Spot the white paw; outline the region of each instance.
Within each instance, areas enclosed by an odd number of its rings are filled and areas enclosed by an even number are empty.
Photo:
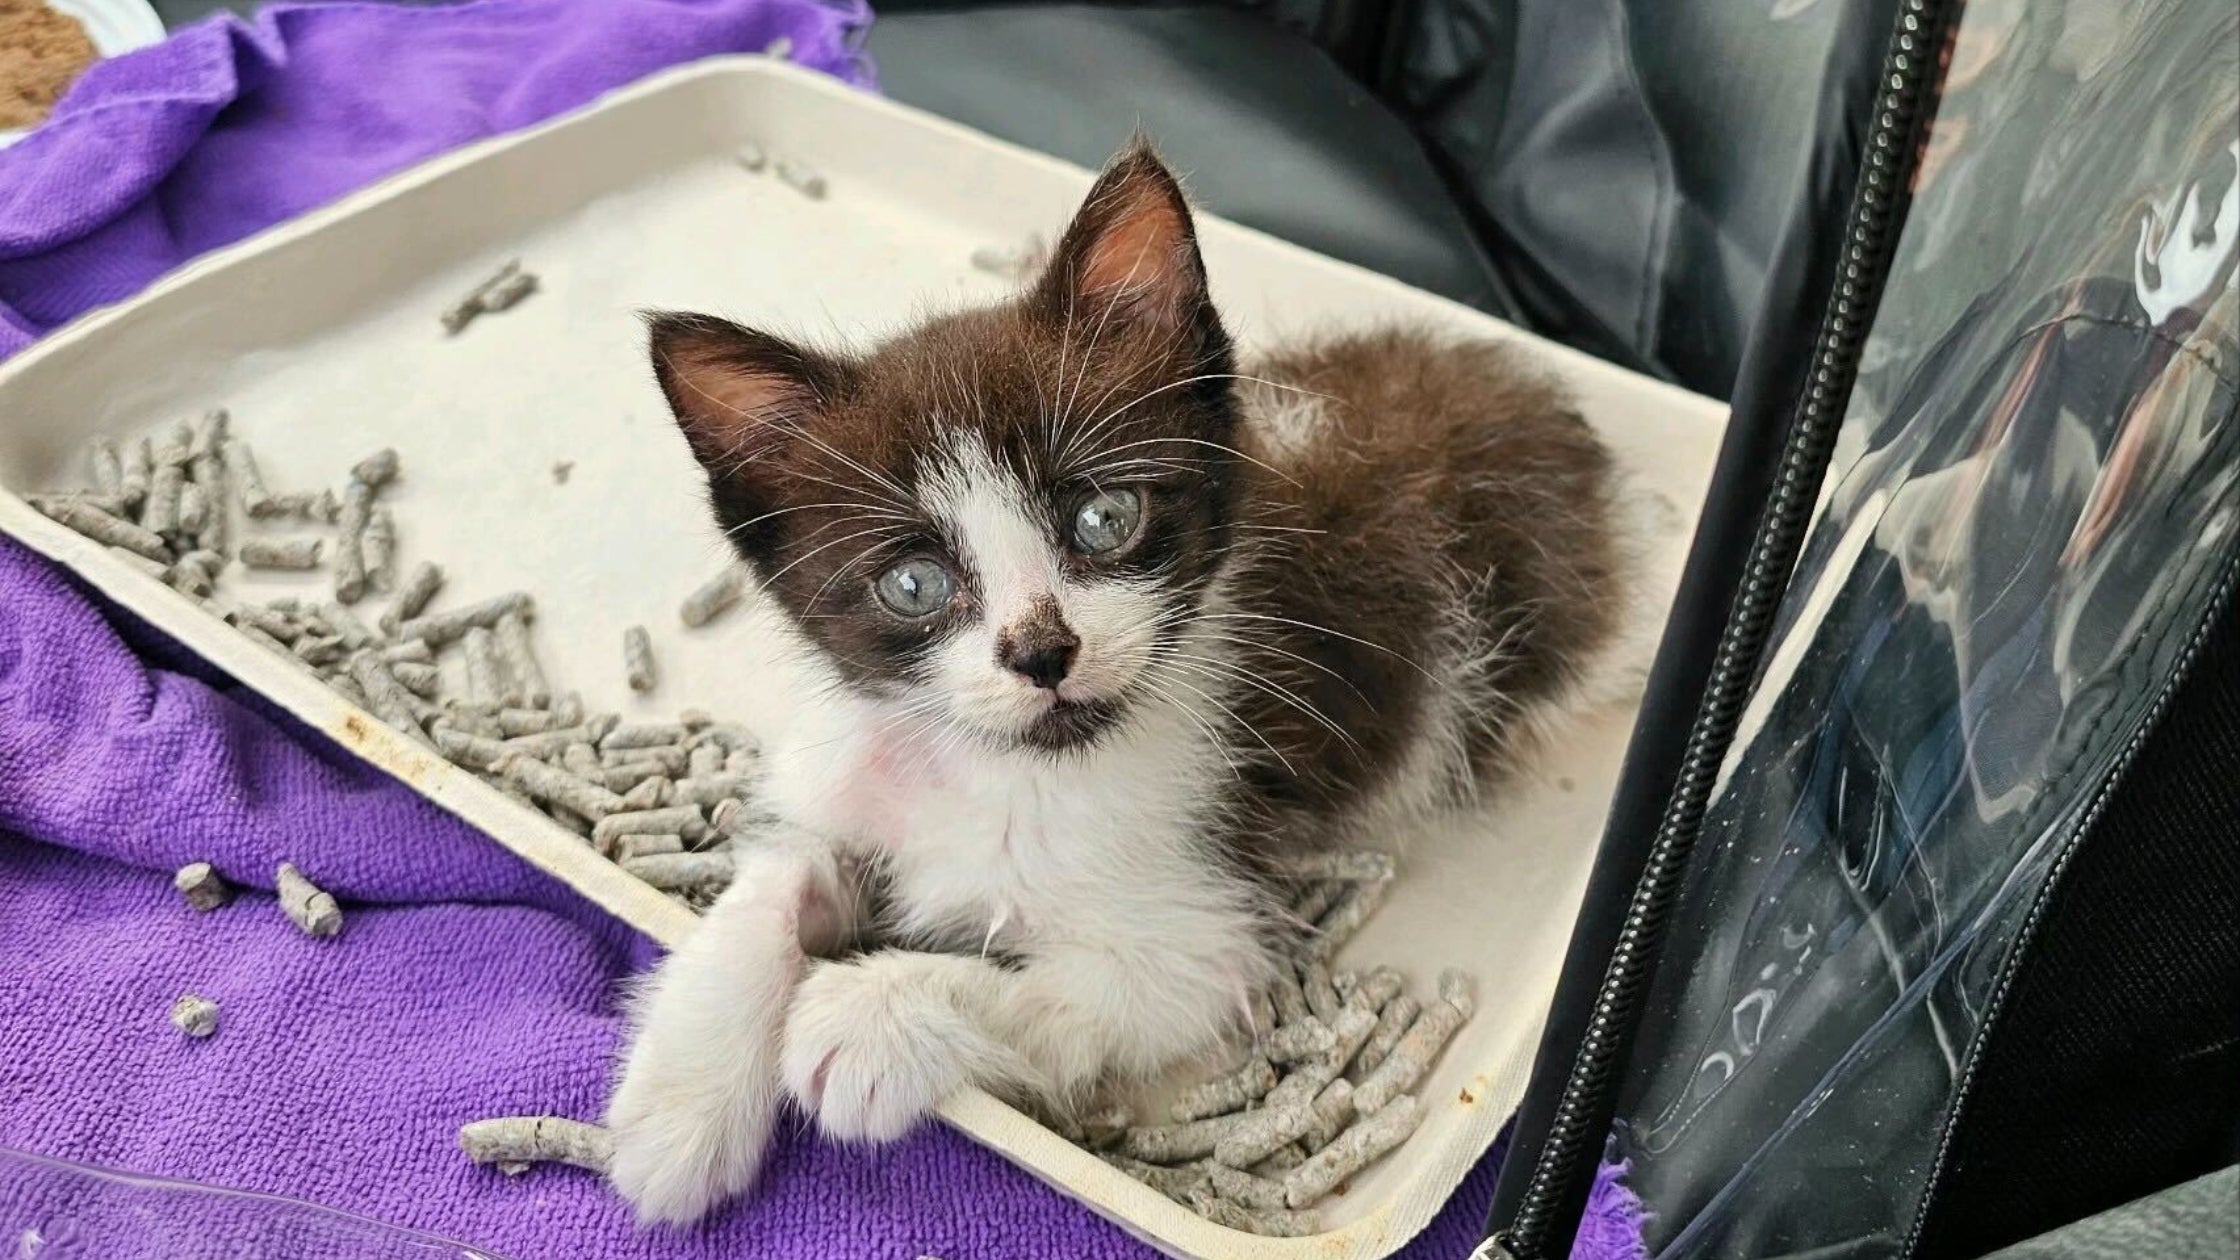
[[[771,1135],[776,1107],[775,1081],[750,1081],[751,1065],[735,1063],[664,1064],[657,1058],[635,1053],[609,1106],[607,1120],[616,1140],[608,1180],[633,1205],[641,1222],[680,1224],[697,1220],[723,1200],[748,1188],[758,1172]]]
[[[821,965],[802,980],[787,1020],[781,1070],[787,1090],[805,1111],[815,1115],[824,1133],[839,1139],[891,1140],[902,1135],[935,1104],[965,1082],[965,1058],[975,1037],[955,1010],[920,981],[920,976],[875,959]]]

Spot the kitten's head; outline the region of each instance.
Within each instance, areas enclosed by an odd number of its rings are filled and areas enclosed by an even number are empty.
[[[1226,543],[1238,475],[1230,343],[1210,302],[1189,210],[1173,175],[1141,144],[1109,166],[1056,247],[1043,275],[1013,302],[934,318],[861,356],[832,355],[708,316],[664,314],[650,320],[655,373],[708,480],[717,521],[769,590],[854,686],[1002,746],[1056,751],[1090,745],[1161,688],[1145,675],[1204,596]]]

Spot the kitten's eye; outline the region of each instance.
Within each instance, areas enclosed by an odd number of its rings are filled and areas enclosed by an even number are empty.
[[[954,585],[950,573],[935,560],[919,557],[898,563],[880,576],[875,585],[878,598],[890,610],[901,617],[916,618],[929,616],[946,608],[954,593]]]
[[[1073,543],[1085,555],[1100,555],[1118,550],[1134,538],[1141,520],[1142,501],[1139,493],[1131,489],[1095,491],[1081,501],[1075,512],[1072,525]]]

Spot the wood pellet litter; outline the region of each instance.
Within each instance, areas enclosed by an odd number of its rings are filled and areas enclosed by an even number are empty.
[[[447,335],[456,336],[482,315],[507,310],[534,292],[539,284],[536,276],[522,270],[518,261],[509,261],[495,274],[474,289],[465,297],[442,313],[441,322]]]
[[[338,935],[343,925],[342,912],[333,897],[317,887],[302,875],[292,863],[283,862],[277,869],[275,887],[281,909],[304,933],[316,937],[332,937]]]
[[[1273,1237],[1299,1237],[1321,1232],[1316,1205],[1412,1134],[1424,1116],[1413,1089],[1474,1009],[1470,981],[1453,969],[1439,976],[1436,997],[1424,1003],[1406,993],[1404,976],[1387,966],[1360,973],[1330,970],[1330,958],[1381,903],[1396,868],[1388,854],[1349,851],[1304,859],[1280,873],[1295,888],[1291,909],[1308,925],[1286,970],[1251,1001],[1256,1035],[1241,1063],[1182,1092],[1171,1105],[1168,1123],[1127,1125],[1103,1140],[1065,1133],[1124,1172],[1219,1225]]]
[[[447,587],[441,565],[399,557],[375,525],[388,519],[383,493],[410,473],[395,449],[374,450],[347,469],[345,491],[277,489],[221,411],[158,440],[90,444],[87,490],[27,497],[33,506],[64,525],[133,557],[131,562],[390,725],[546,816],[691,909],[704,909],[730,878],[730,846],[757,815],[749,809],[759,752],[743,727],[699,713],[624,726],[617,714],[587,712],[581,698],[551,685],[535,653],[536,604],[527,592],[506,592],[447,608],[435,606]],[[330,570],[336,586],[331,600],[283,598],[257,603],[230,598],[223,580],[234,565]],[[279,879],[284,908],[306,932],[327,936],[341,930],[340,907],[290,866]],[[732,565],[687,600],[685,621],[703,625],[742,599],[746,574]],[[214,872],[198,862],[177,875],[180,894],[198,909],[221,904],[228,891]],[[380,615],[352,610],[384,589],[378,573],[400,559],[410,564]],[[205,504],[199,521],[181,520],[180,500],[191,485]],[[737,824],[730,830],[714,825],[719,811]],[[468,665],[447,673],[444,657]]]
[[[209,862],[194,862],[180,868],[174,875],[174,885],[191,909],[197,912],[207,912],[223,906],[231,900],[232,892]]]
[[[198,1039],[207,1038],[217,1031],[219,1019],[219,1006],[215,1001],[192,993],[180,996],[172,1006],[169,1016],[171,1022],[183,1035]]]
[[[463,1126],[458,1133],[458,1144],[471,1160],[480,1164],[493,1164],[511,1176],[526,1171],[530,1164],[545,1162],[564,1163],[598,1173],[605,1173],[613,1155],[613,1137],[607,1129],[557,1116],[513,1116],[474,1121]]]

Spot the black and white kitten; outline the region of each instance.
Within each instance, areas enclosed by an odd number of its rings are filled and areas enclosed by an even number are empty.
[[[1508,765],[1529,716],[1584,684],[1609,646],[1621,596],[1610,459],[1556,391],[1498,347],[1401,330],[1342,337],[1272,355],[1243,375],[1209,296],[1188,206],[1172,175],[1140,145],[1109,166],[1035,283],[1014,301],[933,319],[858,358],[829,355],[707,316],[659,315],[650,326],[655,372],[709,484],[717,521],[757,575],[820,698],[769,752],[766,803],[782,822],[737,847],[738,876],[693,938],[651,977],[609,1118],[618,1139],[611,1179],[647,1220],[687,1221],[751,1183],[785,1094],[834,1137],[892,1139],[961,1085],[1063,1112],[1104,1084],[1152,1076],[1237,1034],[1291,930],[1263,878],[1285,850],[1345,843],[1468,801]]]

